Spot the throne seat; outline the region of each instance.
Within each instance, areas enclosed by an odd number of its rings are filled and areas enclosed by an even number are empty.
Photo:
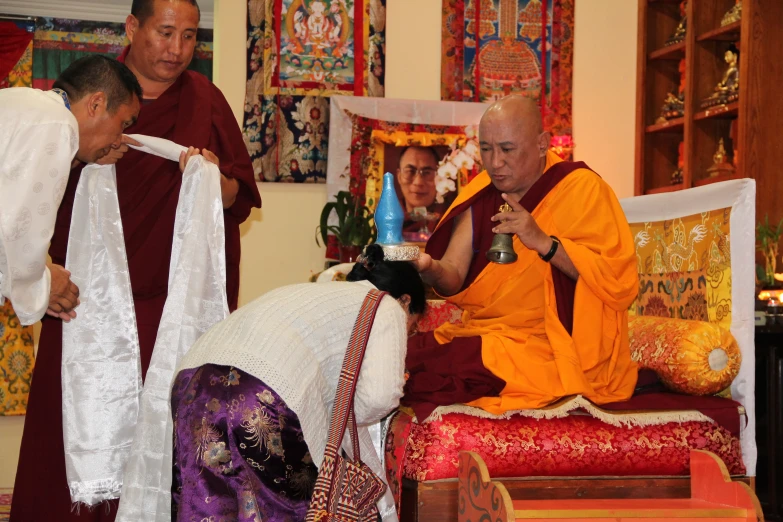
[[[597,406],[581,397],[567,397],[544,409],[516,412],[497,418],[475,408],[459,405],[438,408],[425,422],[419,422],[410,410],[400,409],[386,425],[385,460],[388,481],[397,502],[401,520],[456,520],[459,452],[472,451],[483,459],[492,477],[502,478],[513,499],[622,498],[686,498],[690,490],[690,451],[706,450],[718,456],[735,479],[753,485],[756,458],[754,402],[753,296],[755,183],[751,180],[737,180],[665,195],[643,196],[621,201],[634,235],[640,276],[640,293],[628,312],[631,320],[639,320],[638,347],[634,355],[636,360],[667,354],[669,365],[652,359],[647,366],[656,372],[669,389],[638,387],[634,397],[625,403]],[[726,345],[725,362],[736,366],[722,393],[715,395],[716,383],[703,382],[714,361],[698,363],[713,348],[698,349],[699,338],[708,344],[729,338],[736,355]],[[461,311],[447,302],[430,301],[424,317],[419,321],[419,331],[431,331],[445,322],[460,322]],[[655,343],[664,350],[650,350],[650,343]]]

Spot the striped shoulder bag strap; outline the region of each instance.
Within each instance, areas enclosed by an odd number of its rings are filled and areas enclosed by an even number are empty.
[[[376,522],[378,515],[376,503],[385,492],[386,484],[361,461],[353,404],[357,381],[371,330],[380,302],[386,293],[373,289],[366,296],[354,325],[339,378],[324,459],[320,468],[306,517],[306,522]],[[346,427],[350,429],[353,452],[353,460],[349,459],[340,450]]]

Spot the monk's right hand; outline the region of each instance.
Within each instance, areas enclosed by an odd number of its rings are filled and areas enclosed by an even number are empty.
[[[425,253],[421,253],[418,259],[412,261],[412,263],[418,272],[421,273],[429,271],[433,265],[433,260],[430,255]]]
[[[80,304],[78,287],[70,280],[70,272],[60,265],[49,263],[48,265],[51,277],[50,295],[47,313],[48,315],[59,318],[66,322],[76,317],[76,312],[73,310]]]
[[[200,154],[200,149],[193,147],[188,147],[187,151],[183,151],[180,155],[179,162],[180,171],[184,173],[184,171],[189,159],[193,156]]]

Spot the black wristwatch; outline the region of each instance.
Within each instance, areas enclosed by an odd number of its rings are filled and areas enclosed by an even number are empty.
[[[549,236],[553,241],[550,250],[544,255],[539,254],[539,256],[543,261],[548,262],[553,258],[560,244],[560,242],[558,238],[554,236]]]

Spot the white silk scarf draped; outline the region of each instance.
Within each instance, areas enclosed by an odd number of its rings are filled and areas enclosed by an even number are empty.
[[[185,169],[176,214],[167,297],[144,386],[142,388],[139,344],[119,207],[114,166],[85,166],[77,187],[70,230],[66,267],[80,290],[79,317],[63,325],[62,385],[63,393],[63,417],[66,470],[72,501],[92,506],[123,494],[117,521],[156,520],[152,513],[165,513],[169,521],[173,425],[168,397],[178,361],[204,332],[228,315],[225,281],[225,239],[219,170],[199,155],[190,159]],[[159,138],[132,135],[145,146],[138,149],[176,161],[184,147]]]

